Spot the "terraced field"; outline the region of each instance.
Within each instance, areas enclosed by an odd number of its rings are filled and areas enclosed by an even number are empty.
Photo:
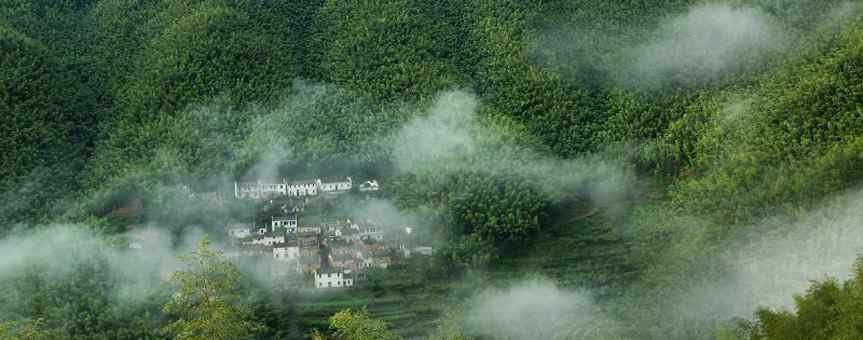
[[[366,309],[372,317],[385,321],[405,338],[417,338],[430,333],[436,326],[436,321],[442,310],[439,297],[425,292],[422,287],[416,287],[418,292],[404,295],[391,293],[379,296],[369,290],[359,289],[354,289],[326,292],[304,297],[297,305],[297,314],[300,318],[302,325],[308,329],[327,329],[327,318],[344,309]]]
[[[587,287],[601,291],[616,287],[636,275],[636,270],[626,258],[631,246],[630,241],[624,236],[623,229],[604,212],[589,215],[577,214],[559,218],[549,228],[544,230],[528,245],[511,251],[509,256],[500,259],[489,270],[490,277],[497,282],[520,279],[529,276],[539,276],[551,279],[561,286],[572,287]]]
[[[366,309],[372,317],[383,320],[405,338],[418,338],[427,335],[436,329],[438,320],[448,307],[463,302],[465,298],[489,286],[505,286],[509,283],[530,277],[542,277],[550,279],[565,287],[588,287],[597,292],[611,294],[625,282],[636,274],[636,269],[627,264],[626,256],[630,244],[615,224],[601,211],[588,217],[578,213],[565,218],[556,217],[558,221],[542,232],[526,246],[511,250],[508,256],[500,258],[487,268],[472,272],[470,278],[448,283],[427,283],[423,285],[402,286],[397,289],[384,289],[385,293],[376,293],[368,289],[357,289],[321,292],[305,296],[297,305],[297,313],[306,329],[327,329],[327,317],[343,309]]]

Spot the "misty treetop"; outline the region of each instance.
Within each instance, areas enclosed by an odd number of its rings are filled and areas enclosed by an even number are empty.
[[[764,339],[853,339],[863,337],[863,331],[860,327],[863,322],[860,316],[862,305],[860,299],[861,289],[863,289],[863,272],[861,268],[862,260],[858,260],[853,269],[853,277],[844,281],[840,281],[833,278],[818,282],[814,282],[805,293],[794,297],[795,309],[791,311],[783,310],[773,310],[766,308],[761,309],[756,312],[756,320],[752,322],[745,321],[740,323],[736,331],[744,335],[743,339],[759,340]]]
[[[474,310],[466,298],[487,286],[501,286],[534,275],[559,281],[563,290],[590,287],[612,334],[639,339],[737,339],[852,338],[858,335],[859,278],[819,283],[796,299],[796,311],[751,310],[729,286],[710,286],[740,277],[735,265],[748,262],[730,256],[763,235],[774,247],[802,253],[789,239],[810,228],[826,234],[853,228],[863,165],[863,3],[853,0],[492,1],[347,0],[5,0],[0,11],[0,237],[42,234],[50,223],[84,223],[105,241],[128,234],[128,224],[155,226],[176,237],[199,225],[214,231],[218,224],[267,209],[238,203],[218,208],[185,202],[177,188],[188,181],[213,185],[263,173],[296,178],[298,171],[373,174],[382,180],[381,198],[435,237],[435,257],[370,277],[370,295],[296,307],[293,296],[268,292],[203,246],[196,255],[200,266],[178,272],[172,286],[153,294],[157,303],[119,303],[115,293],[130,284],[104,253],[91,259],[76,253],[67,272],[46,264],[7,271],[1,258],[0,338],[127,338],[206,337],[261,338],[315,336],[344,339],[418,337],[438,332],[439,338],[458,339],[489,334],[462,322]],[[191,301],[201,280],[220,285],[212,302]],[[109,213],[137,199],[145,208],[130,221]],[[838,200],[852,207],[820,220]],[[851,252],[847,237],[830,248]],[[714,306],[711,311],[686,309],[693,305]],[[751,262],[767,261],[753,251]],[[732,318],[755,320],[737,326]]]

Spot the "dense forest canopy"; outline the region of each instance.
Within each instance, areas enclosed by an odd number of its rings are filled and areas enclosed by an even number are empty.
[[[863,3],[855,0],[675,0],[671,1],[487,0],[4,0],[0,6],[0,266],[0,339],[318,338],[353,339],[498,339],[528,337],[585,339],[851,339],[861,337],[861,269],[863,205],[859,187],[863,178]],[[356,297],[309,297],[263,279],[255,265],[232,263],[217,250],[225,220],[257,218],[273,209],[240,202],[223,208],[184,200],[183,184],[210,190],[240,178],[319,175],[375,177],[382,181],[384,196],[357,207],[395,221],[408,221],[435,243],[435,256],[371,275]],[[144,233],[160,249],[147,256],[125,249],[123,243]],[[140,205],[140,214],[116,214]]]

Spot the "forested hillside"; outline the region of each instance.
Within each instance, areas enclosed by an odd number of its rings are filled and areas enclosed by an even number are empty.
[[[398,339],[862,339],[861,295],[863,238],[863,2],[852,0],[497,0],[3,0],[0,7],[0,288],[0,339]],[[311,174],[367,176],[381,180],[386,218],[409,222],[434,243],[435,255],[375,274],[353,294],[309,295],[258,277],[255,270],[225,259],[217,250],[227,220],[252,217],[259,208],[239,203],[224,207],[184,200],[178,188],[190,182],[208,188],[259,175],[301,177]],[[124,249],[144,226],[159,236],[159,249],[146,255]],[[144,206],[134,215],[116,213],[136,204]]]

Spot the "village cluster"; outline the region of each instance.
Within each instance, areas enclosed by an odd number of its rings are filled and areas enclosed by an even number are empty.
[[[279,215],[269,216],[268,223],[236,222],[227,224],[226,231],[234,249],[226,254],[234,258],[261,258],[270,259],[272,275],[303,274],[313,282],[315,288],[344,288],[353,286],[369,268],[387,268],[402,259],[417,255],[431,255],[432,247],[416,245],[412,237],[412,228],[408,226],[384,226],[374,221],[353,221],[347,218],[323,223],[303,223],[301,206],[283,206]],[[280,197],[301,198],[300,202],[306,202],[315,196],[345,194],[355,189],[352,180],[349,176],[346,180],[332,181],[313,180],[303,181],[276,181],[234,182],[234,199],[272,200]],[[363,182],[356,190],[362,192],[379,191],[379,184],[373,180]]]

